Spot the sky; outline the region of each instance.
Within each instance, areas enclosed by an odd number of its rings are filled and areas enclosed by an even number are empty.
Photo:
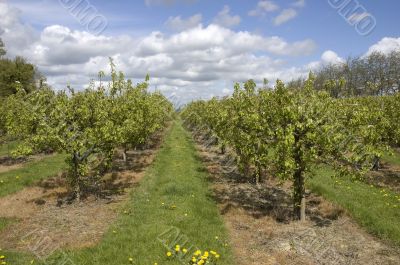
[[[364,56],[374,51],[386,53],[400,48],[399,16],[400,0],[281,0],[234,0],[230,1],[188,0],[137,0],[133,1],[67,0],[0,0],[0,37],[5,43],[9,59],[19,54],[35,65],[47,78],[48,83],[56,90],[63,90],[68,84],[77,89],[83,89],[92,79],[96,80],[99,71],[109,72],[109,57],[113,57],[118,69],[136,82],[142,81],[148,72],[151,78],[151,89],[156,89],[168,96],[175,97],[184,102],[195,99],[226,95],[232,93],[234,83],[253,79],[260,84],[265,77],[273,84],[277,78],[287,81],[308,75],[309,70],[315,70],[324,65],[342,63],[350,56]]]

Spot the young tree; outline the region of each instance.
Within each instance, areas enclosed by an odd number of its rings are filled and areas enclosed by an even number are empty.
[[[0,37],[0,59],[4,56],[6,55],[6,51],[4,43]]]

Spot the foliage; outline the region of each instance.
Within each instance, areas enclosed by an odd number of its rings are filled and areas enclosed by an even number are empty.
[[[324,65],[316,71],[315,89],[327,91],[332,97],[341,98],[345,97],[364,96],[390,95],[399,92],[400,82],[400,50],[395,50],[387,54],[377,52],[373,52],[365,56],[348,58],[345,62],[341,63]],[[288,83],[288,87],[297,89],[303,86],[305,80],[301,78]]]
[[[215,134],[235,151],[238,165],[246,175],[250,175],[250,167],[256,168],[256,183],[260,180],[262,169],[269,169],[277,178],[293,181],[294,209],[296,216],[304,218],[304,199],[306,178],[312,176],[312,167],[319,163],[325,163],[335,167],[339,175],[345,175],[350,173],[356,177],[360,177],[369,170],[384,153],[388,149],[387,144],[395,142],[398,135],[398,123],[394,124],[390,122],[398,119],[397,96],[336,99],[324,91],[318,91],[314,89],[315,76],[311,73],[301,89],[293,89],[285,87],[284,83],[278,80],[274,90],[262,89],[256,91],[254,82],[250,80],[241,88],[237,83],[233,96],[221,100],[213,99],[207,102],[202,101],[189,104],[182,114],[189,124],[191,129],[210,134]]]
[[[0,59],[4,56],[6,55],[6,51],[4,43],[0,37]]]
[[[0,97],[6,97],[13,94],[17,93],[17,87],[21,86],[28,94],[37,88],[36,81],[38,78],[39,74],[34,65],[26,62],[26,60],[21,57],[17,57],[13,60],[7,59],[0,59]]]
[[[169,113],[172,109],[171,105],[162,95],[147,93],[147,83],[138,84],[135,88],[130,81],[126,81],[122,72],[117,74],[112,63],[111,81],[107,88],[102,85],[96,88],[93,82],[85,91],[76,91],[70,88],[68,92],[62,91],[56,93],[48,88],[41,89],[28,94],[21,87],[17,87],[17,93],[6,99],[7,109],[5,115],[7,134],[25,141],[14,155],[25,155],[33,153],[46,151],[65,152],[68,156],[67,162],[69,166],[69,180],[79,201],[83,188],[95,183],[99,176],[109,169],[115,149],[122,145],[124,148],[133,147],[145,142],[151,135],[164,126]]]

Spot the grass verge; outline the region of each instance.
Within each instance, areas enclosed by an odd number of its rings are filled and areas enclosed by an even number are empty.
[[[361,182],[353,182],[349,179],[344,178],[337,181],[332,178],[334,171],[326,166],[317,170],[316,176],[309,181],[309,187],[312,191],[317,193],[332,201],[346,209],[354,219],[371,233],[385,240],[392,242],[400,247],[400,195],[387,190],[378,188]]]
[[[3,144],[0,144],[0,157],[3,156],[8,156],[10,155],[12,151],[16,149],[19,143],[18,141],[10,141],[12,142],[7,142]]]
[[[384,156],[382,158],[383,161],[393,165],[400,166],[400,153],[396,151],[392,151],[394,152],[390,155],[388,154],[384,154]]]
[[[129,264],[158,265],[184,264],[188,264],[193,252],[198,248],[202,250],[214,250],[220,253],[219,264],[233,265],[231,251],[227,243],[228,239],[226,230],[215,203],[211,198],[206,174],[202,164],[197,158],[193,142],[178,120],[173,126],[169,132],[154,162],[147,171],[139,186],[132,191],[130,200],[121,211],[119,219],[108,231],[99,245],[92,248],[65,252],[67,256],[76,264],[83,265],[95,264],[120,265]],[[174,247],[177,243],[181,246],[180,254],[184,248],[190,249],[182,260],[175,256],[167,257],[168,249],[157,238],[163,239],[168,238],[168,244]],[[64,253],[57,253],[47,260],[46,264],[56,264],[62,260]],[[171,228],[176,230],[169,236],[160,235]],[[17,259],[14,264],[19,264]]]
[[[31,162],[26,164],[21,168],[5,172],[0,174],[0,197],[2,197],[20,190],[27,186],[31,185],[35,182],[42,179],[52,176],[56,174],[65,168],[65,155],[60,154],[56,154],[42,159],[38,161]]]

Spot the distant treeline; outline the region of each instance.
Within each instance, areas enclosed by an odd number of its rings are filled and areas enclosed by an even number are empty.
[[[333,64],[324,66],[314,73],[316,75],[315,86],[316,90],[326,90],[334,97],[370,96],[385,95],[391,94],[399,92],[400,80],[400,50],[386,54],[374,52],[367,56],[348,58],[346,62],[341,64]],[[298,79],[288,83],[288,87],[293,88],[298,88],[304,86],[305,79]]]
[[[24,58],[20,57],[16,57],[15,59],[9,59],[3,58],[6,54],[6,50],[3,43],[0,38],[0,97],[6,97],[10,95],[15,94],[17,90],[17,86],[22,86],[26,92],[30,92],[36,89],[42,85],[40,80],[44,80],[44,79],[34,65],[27,62]]]

